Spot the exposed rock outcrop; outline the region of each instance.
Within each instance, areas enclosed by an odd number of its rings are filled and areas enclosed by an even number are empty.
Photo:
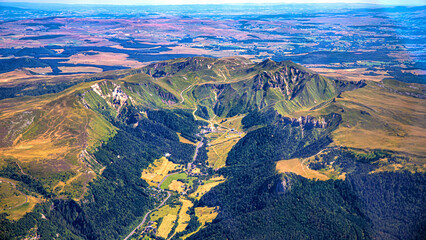
[[[104,82],[94,84],[91,86],[92,90],[104,99],[105,99],[108,104],[112,107],[117,110],[117,113],[119,113],[122,107],[126,105],[128,105],[128,100],[131,100],[131,97],[126,94],[122,89],[121,86],[118,85],[112,82],[108,82],[108,84],[105,80]],[[102,90],[101,85],[104,85],[105,89],[107,89],[106,92]],[[107,85],[111,84],[111,86]]]
[[[253,90],[262,90],[266,91],[270,88],[278,88],[282,93],[288,100],[292,99],[297,94],[298,90],[302,88],[306,81],[309,81],[310,79],[318,77],[317,74],[312,74],[311,72],[303,70],[291,65],[287,65],[280,63],[276,63],[270,60],[268,60],[261,63],[270,67],[272,67],[274,63],[277,68],[270,71],[264,71],[254,76],[253,81]]]

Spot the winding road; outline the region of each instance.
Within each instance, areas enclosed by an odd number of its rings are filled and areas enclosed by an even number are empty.
[[[124,240],[128,240],[136,231],[138,229],[142,226],[143,226],[146,221],[146,220],[149,215],[149,214],[163,206],[167,200],[168,200],[171,195],[172,194],[168,191],[166,191],[168,195],[161,203],[160,205],[146,213],[143,219],[139,225],[135,228],[133,229],[131,233],[124,238]],[[195,151],[195,153],[192,160],[194,160],[188,164],[188,170],[191,165],[191,163],[196,160],[198,154],[198,150],[203,144],[203,137],[202,139],[197,145]],[[158,182],[157,188],[161,189],[161,186],[164,181],[170,176],[173,175],[180,173],[181,172],[177,172],[166,175],[159,183]]]
[[[161,188],[162,183],[170,176],[173,175],[180,173],[181,172],[174,172],[176,173],[172,173],[167,175],[158,183],[157,188]]]
[[[124,240],[128,240],[135,232],[138,229],[142,226],[143,226],[146,220],[149,215],[149,214],[158,209],[162,206],[163,206],[166,201],[168,200],[171,195],[171,193],[167,191],[168,196],[161,202],[161,204],[154,209],[153,209],[146,213],[141,223],[134,229],[133,230],[130,234],[125,237]]]
[[[191,85],[189,86],[183,90],[181,91],[180,96],[182,100],[181,101],[179,104],[183,104],[184,100],[185,100],[183,96],[183,93],[188,90],[195,85]]]

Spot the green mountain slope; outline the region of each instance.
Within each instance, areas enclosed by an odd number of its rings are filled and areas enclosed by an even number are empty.
[[[48,87],[33,92],[23,89],[23,85],[8,85],[8,96],[39,95],[9,98],[0,101],[0,176],[3,197],[0,201],[0,237],[9,239],[38,236],[46,240],[58,235],[60,239],[123,239],[145,216],[163,202],[170,209],[189,201],[192,205],[173,219],[173,213],[157,218],[150,226],[169,238],[216,239],[308,238],[314,235],[319,239],[366,239],[384,236],[403,238],[409,235],[406,231],[392,231],[390,226],[380,223],[386,219],[398,218],[394,224],[412,230],[414,237],[424,224],[424,218],[408,221],[424,208],[418,199],[424,197],[423,191],[411,191],[424,176],[425,136],[425,89],[423,85],[394,82],[347,82],[328,79],[302,66],[288,61],[276,62],[268,60],[256,64],[240,57],[219,59],[197,57],[178,59],[151,64],[143,68],[105,73],[73,79],[65,86],[62,80],[48,79]],[[168,193],[151,186],[141,178],[142,172],[164,156],[177,168],[162,175],[179,173],[186,178],[169,181],[172,188],[162,186]],[[378,198],[375,204],[371,198],[384,185],[375,174],[391,172],[383,178],[395,188],[387,189],[391,201],[400,206],[412,204],[413,208],[387,211],[388,216],[382,216],[384,199]],[[307,180],[312,172],[328,181]],[[188,218],[188,225],[180,226],[178,216]],[[369,174],[373,174],[374,186],[368,186]],[[396,191],[406,179],[407,189]],[[401,176],[393,178],[392,171],[402,171]],[[40,86],[39,80],[24,86]],[[286,167],[284,172],[277,167],[277,162]]]

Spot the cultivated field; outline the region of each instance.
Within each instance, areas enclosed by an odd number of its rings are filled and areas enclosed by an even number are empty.
[[[187,225],[188,225],[188,221],[190,220],[190,216],[187,213],[188,209],[193,206],[193,203],[189,200],[186,199],[182,197],[181,196],[180,200],[182,204],[181,208],[179,212],[178,226],[177,226],[175,231],[176,233],[184,231]]]
[[[171,175],[162,183],[161,188],[164,189],[168,189],[172,190],[169,185],[174,181],[183,180],[188,181],[188,185],[191,186],[193,181],[197,178],[193,177],[187,177],[189,176],[185,173],[180,173]],[[178,182],[177,184],[179,184]],[[175,187],[174,185],[173,187]]]
[[[162,158],[156,160],[146,169],[142,172],[142,174],[141,178],[145,180],[149,184],[152,186],[157,186],[158,182],[159,184],[163,178],[172,171],[179,169],[179,165],[175,164],[167,159],[166,157],[162,157]],[[170,184],[173,179],[168,182],[168,184]],[[170,177],[166,179],[167,182]]]
[[[169,184],[167,188],[170,190],[179,192],[180,193],[184,191],[185,184],[183,182],[176,180],[172,180],[170,184]]]
[[[170,207],[169,205],[165,205],[156,211],[151,214],[150,220],[156,222],[158,222],[162,218],[160,226],[159,224],[157,235],[166,238],[170,232],[178,215],[178,214],[180,207],[179,205],[174,207]]]
[[[206,181],[203,181],[201,185],[199,185],[196,191],[189,196],[198,200],[206,193],[212,189],[214,187],[225,181],[225,177],[224,179],[223,176],[219,176],[221,177],[215,177],[210,179]]]

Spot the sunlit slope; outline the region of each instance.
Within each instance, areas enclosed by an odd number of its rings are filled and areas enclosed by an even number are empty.
[[[230,117],[257,109],[272,107],[283,113],[289,113],[314,106],[324,101],[329,100],[336,96],[339,92],[335,82],[317,74],[297,64],[288,61],[280,62],[275,62],[271,60],[266,60],[260,63],[252,63],[242,58],[231,58],[217,59],[197,57],[188,59],[180,59],[152,64],[137,71],[139,71],[150,76],[155,84],[165,89],[176,97],[181,105],[193,108],[197,105],[204,113],[199,117],[207,118],[212,114],[222,117]],[[171,105],[177,101],[173,99]]]
[[[332,113],[341,115],[342,121],[330,135],[333,141],[330,146],[342,146],[354,149],[372,150],[381,149],[408,156],[410,160],[422,166],[426,152],[424,145],[426,134],[424,94],[425,90],[422,85],[406,84],[390,81],[362,84],[331,80],[292,62],[276,62],[269,60],[259,63],[254,63],[239,57],[218,59],[197,57],[171,60],[152,64],[142,68],[123,71],[112,72],[102,75],[94,75],[93,81],[80,83],[59,93],[31,97],[9,98],[0,101],[0,170],[13,165],[19,174],[27,174],[40,183],[54,197],[81,199],[87,189],[88,183],[101,174],[105,166],[99,163],[93,155],[102,144],[106,144],[118,131],[118,123],[130,128],[141,127],[155,110],[183,111],[216,131],[205,135],[213,140],[208,145],[207,161],[212,168],[224,167],[229,153],[234,146],[247,133],[262,125],[245,128],[242,119],[254,112],[265,114],[270,112],[296,121],[301,117],[311,116],[319,120]],[[314,178],[326,179],[330,176],[325,173],[314,173],[306,169],[306,162],[297,158],[292,164],[281,167],[286,171],[302,172]],[[179,132],[179,136],[193,141],[193,135]],[[168,123],[155,119],[157,126],[162,126]],[[301,137],[307,133],[302,130]]]
[[[353,148],[368,149],[385,149],[398,152],[405,153],[414,159],[423,159],[426,154],[426,148],[424,143],[426,142],[426,123],[425,86],[417,84],[407,84],[394,81],[385,81],[380,83],[372,82],[367,82],[367,86],[351,91],[346,91],[332,101],[324,104],[322,107],[312,110],[296,112],[290,115],[296,118],[307,115],[318,116],[334,112],[342,115],[342,123],[336,131],[332,133],[335,144]]]
[[[424,143],[426,142],[426,106],[423,99],[416,98],[398,95],[382,89],[377,85],[373,83],[367,87],[342,94],[342,98],[337,100],[334,107],[340,108],[343,112],[343,123],[339,129],[333,134],[335,143],[356,148],[363,148],[375,149],[379,148],[405,152],[417,157],[422,157],[426,156],[426,148]]]
[[[0,123],[5,131],[1,132],[0,140],[1,144],[0,155],[2,167],[7,165],[6,161],[17,163],[24,173],[40,181],[48,191],[60,195],[67,195],[74,198],[81,197],[88,182],[95,177],[95,173],[101,167],[93,158],[85,157],[89,155],[86,150],[95,148],[115,134],[115,128],[101,116],[97,113],[85,107],[81,100],[81,91],[91,85],[86,83],[76,86],[58,94],[4,100],[0,102],[1,111]]]
[[[308,115],[319,117],[333,112],[342,115],[342,121],[338,128],[330,134],[334,140],[329,149],[310,158],[287,160],[279,161],[276,169],[281,172],[293,172],[302,176],[323,179],[325,175],[331,178],[344,178],[345,174],[354,171],[354,167],[341,168],[338,164],[348,160],[344,158],[355,159],[363,159],[371,164],[371,169],[365,170],[370,172],[395,171],[425,172],[426,168],[425,160],[426,152],[426,123],[425,86],[417,84],[409,84],[388,80],[378,83],[369,81],[365,87],[351,91],[343,92],[340,96],[318,108],[312,110],[295,112],[290,116],[296,118]],[[335,156],[344,156],[341,161]],[[311,166],[318,169],[310,169]]]
[[[5,130],[1,134],[1,155],[5,158],[10,158],[19,163],[23,169],[42,181],[51,191],[62,193],[68,184],[77,181],[83,186],[103,168],[91,155],[98,145],[114,135],[115,130],[110,121],[123,121],[128,124],[135,124],[146,115],[145,111],[151,109],[173,109],[177,108],[190,109],[197,118],[208,120],[215,118],[222,119],[244,114],[254,110],[261,111],[272,109],[283,115],[294,114],[301,111],[306,115],[312,114],[308,110],[314,107],[322,106],[321,111],[325,113],[332,112],[332,105],[337,109],[338,104],[349,104],[351,94],[361,93],[374,96],[363,91],[371,91],[372,87],[344,93],[341,98],[336,98],[341,91],[335,82],[292,62],[276,62],[269,60],[259,63],[253,63],[240,57],[218,59],[198,57],[178,59],[157,63],[138,69],[117,72],[117,80],[111,80],[113,71],[103,75],[109,78],[79,84],[58,94],[9,99],[5,99],[0,104],[1,110],[0,121]],[[363,147],[362,140],[357,142],[344,137],[359,127],[352,123],[346,130],[344,124],[334,135],[337,143],[346,144],[356,147]],[[350,116],[351,111],[347,110],[342,116],[350,121],[356,121],[356,117]],[[365,134],[374,135],[371,128],[363,130]],[[422,127],[415,124],[409,129],[406,123],[407,130],[415,131],[414,127]],[[421,146],[417,146],[416,154],[421,154]],[[335,98],[336,102],[329,106],[325,105]],[[419,136],[411,141],[418,144]],[[360,97],[359,101],[373,102]],[[71,195],[76,198],[82,191]]]

